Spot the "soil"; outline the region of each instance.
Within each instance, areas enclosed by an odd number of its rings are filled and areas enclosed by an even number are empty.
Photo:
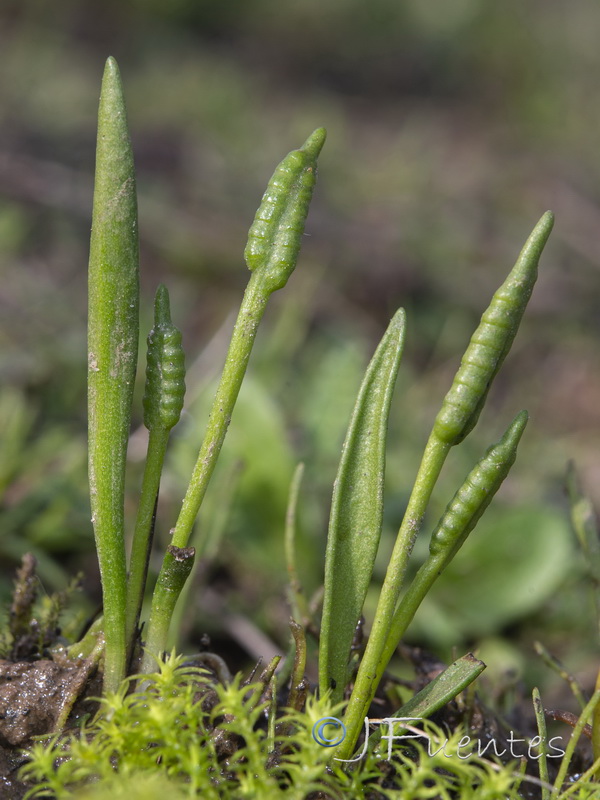
[[[32,554],[26,554],[17,573],[10,611],[5,658],[0,660],[0,799],[5,800],[20,800],[30,786],[17,779],[17,772],[24,762],[23,749],[33,745],[34,737],[52,733],[68,721],[70,725],[77,725],[82,716],[94,713],[98,705],[89,699],[101,695],[101,676],[96,674],[97,663],[89,658],[69,659],[57,623],[59,614],[68,598],[68,593],[58,594],[51,598],[49,614],[36,614],[36,597],[39,584],[36,575],[36,562]]]
[[[24,760],[21,749],[31,745],[35,736],[53,733],[61,716],[68,712],[70,724],[76,724],[83,714],[93,713],[97,705],[85,698],[99,695],[102,690],[98,676],[90,677],[86,664],[60,664],[44,658],[34,662],[20,662],[0,661],[0,797],[4,800],[20,800],[30,786],[18,780],[17,773]],[[81,696],[73,705],[73,698],[80,688],[84,690]],[[85,670],[85,684],[82,688],[82,670]]]

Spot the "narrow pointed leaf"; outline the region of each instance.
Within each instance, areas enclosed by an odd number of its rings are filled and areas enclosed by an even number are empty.
[[[390,405],[404,342],[405,317],[402,308],[394,316],[367,369],[350,422],[334,487],[325,564],[325,591],[319,657],[320,688],[323,693],[331,688],[333,701],[337,702],[343,695],[353,636],[360,616],[371,577],[381,532],[385,462],[385,446]]]
[[[452,700],[479,676],[486,668],[486,664],[469,653],[454,662],[449,666],[391,716],[395,718],[426,719]],[[385,731],[380,725],[369,738],[369,751],[375,748]],[[394,724],[393,731],[394,735],[402,735],[402,727]]]
[[[106,645],[105,690],[116,690],[125,672],[125,609],[126,573],[124,539],[124,483],[126,454],[130,423],[132,397],[137,359],[139,286],[138,266],[137,206],[134,167],[119,71],[115,59],[109,58],[104,71],[99,109],[95,183],[89,269],[88,380],[89,449],[89,477],[92,515],[103,590]]]

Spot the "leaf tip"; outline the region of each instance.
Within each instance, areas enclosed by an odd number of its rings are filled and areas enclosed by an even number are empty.
[[[103,78],[103,82],[120,83],[120,72],[118,64],[116,60],[113,56],[109,56],[105,63]]]
[[[161,283],[156,290],[154,310],[155,310],[155,324],[160,325],[160,324],[171,323],[169,294],[166,286]]]
[[[551,228],[553,226],[555,219],[554,213],[551,210],[547,210],[542,216],[540,222],[543,222]]]
[[[516,416],[507,430],[503,439],[509,444],[511,448],[515,448],[519,442],[527,424],[530,416],[526,410],[521,410]]]
[[[313,132],[308,138],[302,147],[301,150],[308,154],[311,158],[315,159],[318,157],[325,142],[327,133],[325,127],[320,127]]]
[[[524,252],[529,253],[530,250],[534,250],[536,262],[546,244],[554,225],[554,215],[552,211],[546,211],[541,217],[532,232],[525,245]]]
[[[406,323],[406,313],[404,308],[399,308],[395,313],[393,317],[391,323],[397,326],[402,328]]]
[[[545,245],[545,243],[553,228],[555,219],[554,213],[551,210],[547,210],[540,219],[533,233],[537,233]]]

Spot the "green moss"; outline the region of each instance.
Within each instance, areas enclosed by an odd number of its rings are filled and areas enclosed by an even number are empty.
[[[318,791],[321,798],[398,798],[416,800],[426,797],[499,800],[518,798],[517,789],[521,779],[513,765],[496,765],[474,754],[466,760],[456,755],[464,729],[447,734],[429,722],[423,732],[432,744],[414,741],[395,742],[390,754],[385,740],[376,752],[370,753],[346,771],[330,759],[330,750],[317,742],[312,733],[324,717],[339,715],[339,707],[332,707],[328,699],[309,696],[304,711],[279,710],[273,738],[269,733],[269,699],[263,683],[243,684],[239,675],[227,686],[215,683],[210,673],[185,665],[183,657],[172,654],[139,692],[128,693],[130,681],[102,701],[101,715],[87,728],[38,742],[28,752],[29,760],[20,773],[22,778],[35,784],[26,798],[88,798],[92,800],[186,798],[305,798]]]

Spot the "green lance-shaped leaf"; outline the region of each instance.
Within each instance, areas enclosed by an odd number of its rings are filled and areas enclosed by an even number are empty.
[[[185,367],[181,332],[172,324],[168,291],[162,283],[157,290],[155,298],[154,325],[147,338],[147,358],[145,391],[143,400],[144,422],[149,431],[149,439],[140,499],[132,546],[127,594],[127,622],[126,633],[128,652],[131,656],[135,633],[143,599],[152,539],[154,516],[163,464],[170,431],[179,421],[185,394]]]
[[[487,668],[484,663],[469,653],[455,661],[422,689],[387,719],[399,719],[416,721],[428,718],[452,700],[473,682]],[[373,751],[386,731],[381,725],[369,737],[365,749]],[[404,729],[395,723],[387,722],[393,736],[401,736]],[[388,744],[392,745],[394,739],[389,739]]]
[[[527,241],[513,269],[501,287],[496,291],[488,308],[484,313],[465,353],[450,389],[435,420],[433,432],[438,439],[451,445],[459,444],[475,426],[485,402],[492,381],[509,351],[535,284],[539,259],[553,226],[554,218],[552,212],[546,212],[536,226]]]
[[[325,129],[319,127],[307,140],[301,149],[290,152],[277,167],[267,187],[249,232],[248,239],[244,254],[248,268],[252,271],[260,271],[264,281],[271,291],[283,288],[295,267],[314,186],[316,181],[316,162],[326,137]]]
[[[320,689],[323,694],[331,688],[333,702],[343,699],[352,642],[371,578],[382,527],[386,437],[390,405],[404,343],[405,315],[401,308],[394,316],[369,365],[360,389],[347,434],[334,488],[325,563],[325,588],[319,659]]]
[[[137,206],[134,167],[119,71],[115,59],[109,58],[104,71],[99,109],[95,183],[89,269],[88,372],[89,474],[92,515],[103,590],[106,647],[104,685],[105,691],[116,691],[125,673],[125,613],[126,571],[124,541],[124,477],[138,345],[138,314],[139,296]]]
[[[316,162],[325,140],[325,129],[319,128],[311,135],[300,150],[292,151],[277,168],[269,184],[249,233],[245,256],[251,275],[234,328],[225,364],[213,403],[205,435],[173,534],[172,545],[182,548],[186,547],[223,443],[246,369],[259,325],[272,292],[284,286],[295,266],[316,175]],[[163,584],[160,580],[153,595],[151,618],[148,631],[148,641],[156,648],[155,655],[165,647],[152,630],[152,619],[157,619],[162,604]]]

